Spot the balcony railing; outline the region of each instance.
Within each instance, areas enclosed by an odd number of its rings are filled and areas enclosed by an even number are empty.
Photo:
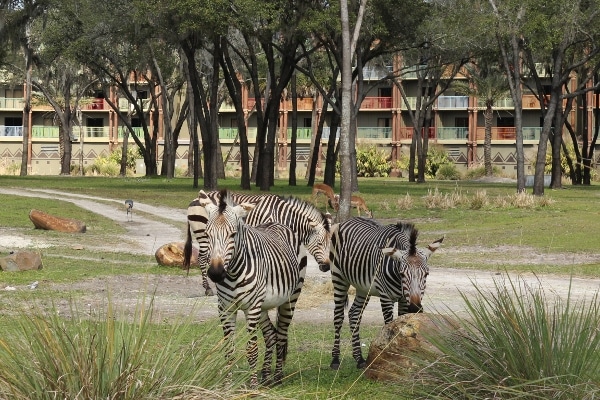
[[[495,101],[493,108],[496,109],[514,109],[514,103],[512,99],[513,98],[503,98],[505,99],[500,99]],[[483,109],[486,107],[484,100],[480,99],[478,99],[477,104],[478,108]]]
[[[55,126],[33,126],[32,129],[32,137],[35,138],[58,138],[59,136],[59,127]]]
[[[516,127],[492,127],[492,140],[516,140]],[[539,140],[542,127],[522,127],[523,137],[524,140]],[[477,140],[485,140],[485,127],[477,127]]]
[[[109,110],[110,106],[108,104],[104,99],[100,98],[95,98],[90,101],[92,102],[81,106],[82,111],[83,110]]]
[[[374,67],[368,66],[363,68],[363,80],[378,80],[383,79],[390,74],[393,70],[393,66],[389,66],[381,67]]]
[[[469,96],[440,96],[437,100],[437,105],[438,109],[466,109],[469,104]]]
[[[0,109],[23,110],[24,106],[24,99],[22,98],[12,98],[0,97]]]
[[[329,127],[323,127],[322,136],[321,140],[323,141],[328,140],[331,134],[331,131]],[[336,140],[338,140],[340,135],[341,129],[342,128],[338,128],[336,132]]]
[[[412,127],[401,127],[400,130],[400,137],[403,138],[407,139],[412,138],[412,136],[414,132],[414,128]],[[435,129],[437,128],[431,127],[428,130],[428,138],[432,139],[435,138]],[[424,130],[422,130],[422,134],[424,137]]]
[[[453,140],[468,139],[468,127],[436,127],[436,135],[438,140]]]
[[[310,128],[297,128],[296,134],[296,138],[299,140],[310,140],[312,135],[312,129]],[[292,134],[292,129],[288,127],[287,132],[287,137],[288,141],[291,140]]]
[[[143,128],[141,127],[134,127],[132,128],[135,134],[139,137],[143,137],[144,133]],[[121,140],[124,136],[124,134],[127,129],[127,128],[120,127],[118,131],[118,136]],[[108,130],[106,133],[106,137],[108,137]],[[97,137],[104,137],[102,136],[94,136]]]
[[[388,109],[392,108],[392,97],[365,97],[361,105],[361,109]]]
[[[0,136],[9,137],[22,137],[22,133],[23,131],[22,126],[0,126]]]
[[[392,127],[357,127],[357,138],[372,139],[392,139]]]

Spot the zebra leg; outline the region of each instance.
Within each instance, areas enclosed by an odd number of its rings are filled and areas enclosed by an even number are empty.
[[[332,351],[332,360],[330,367],[335,370],[339,369],[340,365],[340,334],[344,319],[345,309],[348,302],[348,294],[349,284],[338,279],[337,280],[335,275],[333,276],[334,286],[334,343]]]
[[[352,336],[353,357],[357,363],[357,369],[363,369],[366,365],[366,361],[364,358],[363,359],[359,333],[359,329],[364,309],[369,302],[370,296],[363,296],[357,294],[349,311],[349,319],[350,329]]]
[[[273,352],[276,344],[277,337],[275,329],[270,319],[267,311],[263,311],[261,315],[260,325],[264,340],[265,340],[265,350],[263,364],[261,374],[261,383],[268,386],[271,373],[271,368]]]
[[[201,268],[202,284],[205,291],[205,295],[208,296],[214,296],[214,293],[211,287],[208,279],[206,266],[205,264],[200,267]]]
[[[231,372],[233,364],[234,358],[234,343],[232,339],[235,330],[236,322],[237,312],[232,312],[219,300],[218,307],[219,316],[224,334],[225,349],[226,353],[227,367],[227,373],[226,382],[229,382],[231,379],[232,372]]]
[[[247,327],[247,331],[249,335],[246,351],[251,373],[250,378],[250,388],[258,388],[258,383],[257,368],[256,370],[258,356],[257,335],[257,330],[261,317],[261,307],[259,305],[245,311]]]
[[[394,306],[395,302],[386,297],[381,296],[383,297],[380,298],[380,303],[384,320],[384,322],[386,325],[392,322],[393,320],[393,316]],[[400,303],[399,305],[399,314],[400,312]]]

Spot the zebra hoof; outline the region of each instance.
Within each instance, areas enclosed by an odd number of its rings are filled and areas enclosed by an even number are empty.
[[[340,366],[340,362],[339,359],[336,358],[331,362],[330,367],[333,370],[338,370]]]
[[[366,360],[363,360],[365,359],[361,357],[361,359],[357,361],[357,369],[364,369],[366,366]]]
[[[213,290],[209,288],[210,289],[206,289],[205,291],[205,295],[208,296],[214,296],[214,294]]]

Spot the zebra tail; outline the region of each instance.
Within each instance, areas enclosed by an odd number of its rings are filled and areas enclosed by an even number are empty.
[[[192,240],[189,221],[188,220],[187,227],[187,236],[184,248],[184,253],[183,266],[186,270],[188,275],[189,275],[190,264],[192,252]]]

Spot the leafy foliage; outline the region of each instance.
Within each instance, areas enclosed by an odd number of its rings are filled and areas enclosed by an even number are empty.
[[[446,152],[442,146],[436,145],[429,147],[426,163],[426,175],[431,178],[436,177],[438,171],[442,165],[452,164]]]
[[[105,176],[117,176],[120,171],[120,166],[122,155],[122,149],[118,148],[112,152],[107,156],[100,156],[96,158],[93,164],[86,169],[86,174],[95,174]],[[135,173],[136,159],[140,157],[139,150],[137,147],[128,147],[127,152],[127,156],[126,167],[129,175],[133,175]]]

